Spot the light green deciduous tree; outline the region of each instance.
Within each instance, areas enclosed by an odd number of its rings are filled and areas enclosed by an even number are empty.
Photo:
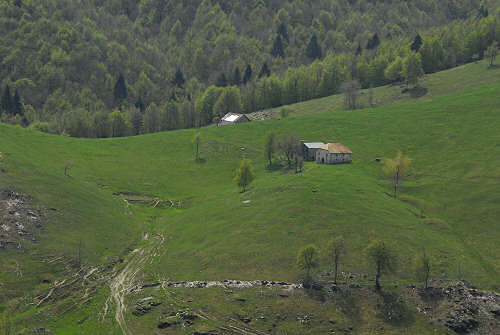
[[[246,191],[247,186],[254,180],[255,176],[254,172],[249,160],[244,158],[241,162],[234,179],[237,185],[242,188],[242,193]]]

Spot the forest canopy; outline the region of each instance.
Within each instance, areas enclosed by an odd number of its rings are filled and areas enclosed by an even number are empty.
[[[423,72],[430,73],[478,59],[494,41],[500,42],[500,17],[494,6],[479,0],[447,0],[383,1],[361,0],[272,1],[194,0],[184,1],[162,0],[46,0],[7,0],[0,3],[0,119],[49,132],[81,137],[123,136],[181,128],[202,126],[217,121],[226,111],[249,112],[338,93],[343,82],[356,79],[364,89],[413,78],[404,68],[409,61]]]

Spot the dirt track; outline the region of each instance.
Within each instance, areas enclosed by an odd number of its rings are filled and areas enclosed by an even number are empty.
[[[111,301],[113,301],[115,305],[115,319],[120,327],[124,335],[133,335],[127,325],[125,314],[127,309],[125,301],[126,296],[133,286],[134,286],[137,274],[142,270],[144,265],[154,257],[158,255],[156,252],[157,248],[163,244],[164,240],[163,236],[155,236],[151,240],[147,233],[142,240],[148,240],[149,242],[146,246],[136,249],[130,253],[125,261],[126,265],[116,273],[110,281],[109,286],[111,291],[110,296],[106,302],[105,307],[104,316],[106,315],[109,309]]]

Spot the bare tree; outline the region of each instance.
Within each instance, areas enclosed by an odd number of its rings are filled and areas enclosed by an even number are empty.
[[[288,167],[291,168],[296,156],[301,154],[300,153],[300,142],[297,136],[293,135],[286,135],[280,144],[280,147],[287,160]]]
[[[295,173],[297,173],[302,172],[303,164],[303,158],[300,152],[301,151],[297,151],[295,155],[294,161],[295,169]]]
[[[430,257],[426,254],[425,249],[424,249],[422,254],[421,255],[417,257],[415,265],[415,272],[417,279],[418,280],[422,281],[424,284],[424,288],[426,289],[428,288],[428,284],[430,277],[432,262]]]
[[[64,164],[64,175],[66,176],[70,176],[69,173],[69,172],[73,166],[73,162],[71,161],[66,161]]]
[[[268,168],[272,168],[272,161],[273,155],[276,149],[276,138],[274,133],[270,133],[267,137],[266,141],[265,152],[266,158],[268,162]]]
[[[341,89],[344,95],[344,105],[349,109],[353,110],[359,107],[360,88],[361,88],[360,84],[358,80],[351,80],[353,81],[346,82],[342,84]]]
[[[370,86],[368,93],[368,98],[370,107],[373,107],[375,104],[375,93],[373,87],[374,86]]]
[[[334,283],[337,284],[338,272],[339,265],[342,261],[342,257],[346,254],[346,247],[345,242],[342,236],[337,237],[332,239],[328,242],[327,251],[328,261],[334,264]]]
[[[490,67],[494,65],[493,64],[495,60],[497,55],[498,55],[499,51],[498,43],[495,40],[487,49],[485,53],[485,56],[488,60],[489,58],[490,66]]]
[[[194,144],[196,149],[195,150],[195,160],[197,163],[200,159],[199,158],[199,149],[201,142],[201,135],[200,133],[196,133],[193,139],[193,144]]]

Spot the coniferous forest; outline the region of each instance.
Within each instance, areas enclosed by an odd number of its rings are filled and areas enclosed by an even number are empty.
[[[114,137],[201,126],[215,122],[227,112],[250,112],[339,93],[344,83],[356,82],[362,89],[399,82],[416,85],[418,77],[482,58],[487,48],[500,41],[500,12],[495,1],[463,0],[387,0],[383,1],[363,0],[282,1],[270,0],[235,1],[227,0],[194,0],[184,1],[162,0],[4,0],[0,4],[0,117],[2,121],[53,133],[81,137]]]

